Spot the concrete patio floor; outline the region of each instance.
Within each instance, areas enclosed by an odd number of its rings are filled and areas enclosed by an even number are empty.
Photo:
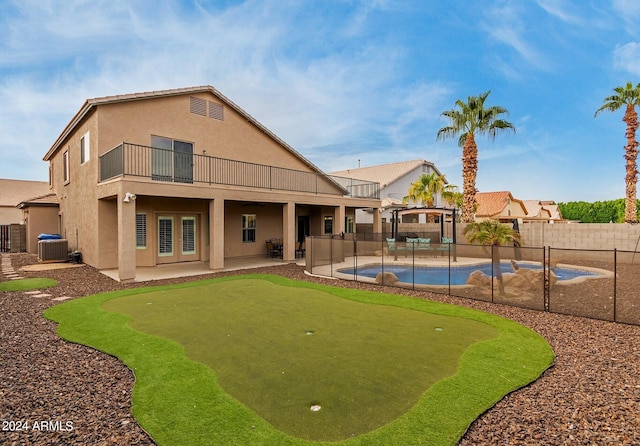
[[[210,270],[208,262],[187,262],[172,264],[160,265],[152,267],[136,267],[136,273],[135,282],[143,282],[156,280],[205,275],[215,272]],[[283,264],[283,260],[260,257],[249,257],[247,258],[225,259],[225,267],[220,271],[229,271],[249,269],[264,267],[275,266]],[[100,272],[119,282],[118,269],[105,269]],[[295,263],[304,265],[305,259],[297,259]]]

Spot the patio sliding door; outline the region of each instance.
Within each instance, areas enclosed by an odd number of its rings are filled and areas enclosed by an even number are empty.
[[[158,181],[162,181],[188,183],[193,183],[193,168],[194,162],[193,147],[193,143],[187,142],[156,136],[151,136],[152,156],[152,179]]]

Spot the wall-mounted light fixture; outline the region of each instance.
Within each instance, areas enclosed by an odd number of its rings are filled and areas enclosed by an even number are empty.
[[[124,202],[128,203],[131,201],[136,199],[136,195],[129,192],[127,192],[123,200]]]

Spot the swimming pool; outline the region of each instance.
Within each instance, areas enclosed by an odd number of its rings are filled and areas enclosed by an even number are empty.
[[[356,268],[342,268],[337,271],[343,274],[354,275],[375,278],[381,271],[394,273],[400,282],[428,285],[449,285],[449,267],[441,267],[415,266],[415,273],[412,265],[384,265],[384,269],[379,265],[366,265]],[[490,277],[492,273],[491,263],[484,263],[475,265],[455,266],[451,267],[450,285],[465,285],[471,272],[479,270]],[[552,269],[559,281],[566,281],[581,277],[596,277],[602,274],[585,270],[562,267]],[[507,262],[501,262],[502,273],[513,273],[512,264]],[[520,268],[542,269],[542,265],[519,263]]]

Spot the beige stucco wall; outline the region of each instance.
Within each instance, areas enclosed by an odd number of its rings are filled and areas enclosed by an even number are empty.
[[[509,204],[503,211],[501,215],[504,216],[514,218],[521,218],[526,216],[526,212],[522,205],[522,202],[513,200],[510,200]]]
[[[98,256],[98,209],[97,192],[95,186],[98,180],[98,160],[96,147],[98,143],[97,121],[94,113],[78,126],[76,133],[72,134],[50,162],[53,189],[60,199],[61,235],[68,240],[70,250],[78,250],[82,252],[83,258],[94,264]],[[90,156],[87,162],[81,165],[80,150],[80,139],[89,131]],[[63,154],[67,150],[69,154],[69,180],[64,182],[64,171]]]
[[[0,206],[0,224],[4,225],[13,224],[20,224],[21,222],[22,214],[21,210],[15,207],[10,207]]]
[[[118,234],[117,209],[116,198],[108,199],[98,200],[98,218],[100,229],[98,236],[98,244],[95,251],[101,253],[97,257],[92,250],[93,256],[89,256],[87,252],[83,253],[83,261],[94,266],[99,269],[116,268],[118,263]]]
[[[59,210],[57,206],[30,206],[22,210],[22,218],[26,221],[27,252],[31,254],[38,254],[38,236],[41,234],[59,234],[58,215]]]
[[[224,106],[224,121],[190,113],[190,96],[221,104],[219,100],[209,93],[199,93],[191,95],[161,97],[150,100],[126,102],[102,105],[98,109],[100,128],[100,140],[99,153],[102,154],[124,141],[131,143],[149,146],[151,142],[151,135],[159,136],[194,143],[194,154],[203,154],[237,160],[304,170],[311,170],[300,159],[285,153],[282,147],[230,107]]]
[[[225,207],[225,249],[224,247],[225,258],[248,256],[257,256],[266,254],[266,247],[265,240],[273,238],[283,238],[283,210],[282,205],[270,204],[241,203],[237,202],[226,202]],[[243,243],[241,224],[243,214],[256,214],[256,239],[255,243]]]

